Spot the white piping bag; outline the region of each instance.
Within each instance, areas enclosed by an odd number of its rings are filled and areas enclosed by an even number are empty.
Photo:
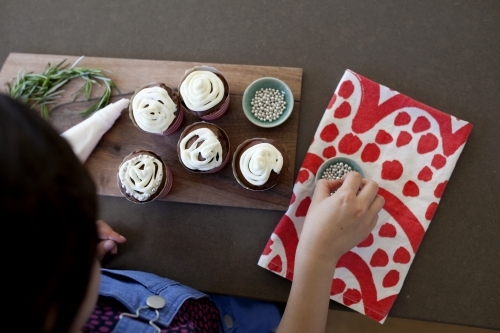
[[[84,163],[102,137],[112,126],[123,110],[128,107],[130,100],[128,99],[122,99],[114,103],[109,104],[105,107],[95,112],[93,115],[67,130],[61,134],[68,142],[76,155],[82,163]]]

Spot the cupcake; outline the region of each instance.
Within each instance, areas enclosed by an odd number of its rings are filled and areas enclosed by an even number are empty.
[[[227,134],[219,127],[213,124],[205,122],[196,122],[186,127],[180,136],[177,146],[178,155],[181,163],[188,170],[194,172],[213,173],[222,169],[228,163],[230,152],[230,143]]]
[[[181,79],[179,87],[179,91],[181,102],[181,107],[193,115],[204,120],[213,120],[222,116],[228,109],[230,99],[229,86],[227,81],[220,71],[214,68],[206,66],[196,66],[191,69],[187,70]]]
[[[234,176],[240,185],[249,190],[260,191],[267,190],[275,186],[288,169],[289,161],[284,148],[281,143],[276,140],[264,138],[253,138],[243,142],[237,147],[233,157],[232,167]]]
[[[144,85],[137,89],[132,97],[129,106],[129,114],[134,125],[145,132],[161,135],[169,135],[175,132],[181,124],[183,119],[183,112],[180,106],[180,99],[177,92],[174,91],[169,87],[162,83],[150,83]]]
[[[170,170],[158,155],[151,151],[145,150],[137,150],[125,157],[119,167],[119,170],[117,175],[118,185],[122,194],[130,201],[137,203],[144,203],[165,197],[171,189],[173,180],[173,176]]]

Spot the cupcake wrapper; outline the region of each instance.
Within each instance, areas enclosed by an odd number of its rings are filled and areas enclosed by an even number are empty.
[[[178,115],[175,119],[172,125],[165,131],[161,134],[165,136],[173,134],[181,126],[184,116],[184,108],[180,106]]]
[[[228,109],[230,100],[230,98],[229,93],[228,95],[225,102],[222,104],[219,110],[214,112],[206,116],[198,117],[204,120],[214,120],[221,117],[221,116],[225,114]]]
[[[171,169],[166,165],[165,164],[166,174],[166,181],[165,185],[163,189],[159,194],[158,196],[152,200],[161,199],[167,196],[171,189],[173,184],[173,175]]]

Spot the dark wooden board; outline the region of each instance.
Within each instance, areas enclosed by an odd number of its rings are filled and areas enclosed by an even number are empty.
[[[174,174],[174,182],[171,191],[163,200],[179,202],[276,210],[286,210],[292,194],[301,93],[302,69],[298,68],[186,62],[111,58],[86,57],[77,65],[108,70],[107,75],[116,83],[122,94],[114,92],[112,102],[124,97],[130,98],[134,90],[144,83],[161,82],[177,90],[180,78],[186,70],[196,65],[208,65],[216,68],[224,74],[230,84],[231,100],[227,113],[221,118],[211,121],[225,130],[230,139],[231,149],[231,158],[238,144],[249,138],[262,137],[277,139],[283,144],[290,160],[290,167],[276,186],[269,190],[256,192],[247,190],[240,186],[233,177],[231,161],[219,172],[212,174],[199,174],[188,171],[180,164],[176,150],[177,142],[182,131],[187,125],[201,120],[186,113],[180,129],[170,136],[160,136],[146,133],[133,126],[128,114],[128,110],[124,110],[113,126],[103,137],[85,163],[96,183],[99,195],[122,196],[116,182],[116,175],[120,161],[133,150],[144,149],[152,150],[162,157]],[[247,120],[243,112],[241,104],[244,89],[254,80],[265,76],[272,76],[282,80],[288,84],[293,93],[295,102],[292,116],[283,124],[274,128],[261,128],[254,125]],[[71,64],[79,57],[76,56],[11,53],[0,71],[0,85],[2,90],[6,91],[6,84],[16,76],[19,70],[42,72],[48,62],[54,65],[65,59]],[[74,101],[72,95],[83,83],[76,80],[65,86],[65,92],[57,105],[51,111],[50,121],[60,133],[83,120],[78,112],[84,110],[90,103],[80,98]],[[92,95],[95,99],[103,90],[96,87]]]

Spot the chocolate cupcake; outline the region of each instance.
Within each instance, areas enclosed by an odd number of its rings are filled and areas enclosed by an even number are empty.
[[[243,142],[237,147],[233,157],[232,165],[233,169],[233,175],[239,184],[248,190],[259,191],[267,190],[275,186],[283,175],[287,172],[289,165],[289,160],[285,150],[279,141],[273,139],[261,138],[253,138]]]
[[[213,124],[205,122],[196,122],[186,127],[180,137],[177,145],[177,149],[180,162],[186,169],[192,172],[213,173],[222,169],[228,163],[230,152],[230,143],[227,134],[219,127]]]
[[[212,67],[206,66],[196,66],[186,71],[180,82],[179,91],[181,102],[181,107],[193,115],[204,120],[213,120],[222,116],[228,109],[230,98],[229,85],[226,79],[220,71]]]
[[[144,203],[165,197],[171,189],[173,181],[173,176],[171,171],[168,167],[158,155],[151,151],[145,150],[137,150],[125,157],[119,167],[117,177],[118,185],[122,194],[130,201],[136,203]]]
[[[132,97],[129,106],[129,114],[134,125],[145,132],[161,135],[169,135],[175,132],[181,124],[183,119],[183,111],[180,106],[180,99],[178,93],[174,91],[169,87],[162,83],[156,83],[152,83],[146,84],[137,89]]]

